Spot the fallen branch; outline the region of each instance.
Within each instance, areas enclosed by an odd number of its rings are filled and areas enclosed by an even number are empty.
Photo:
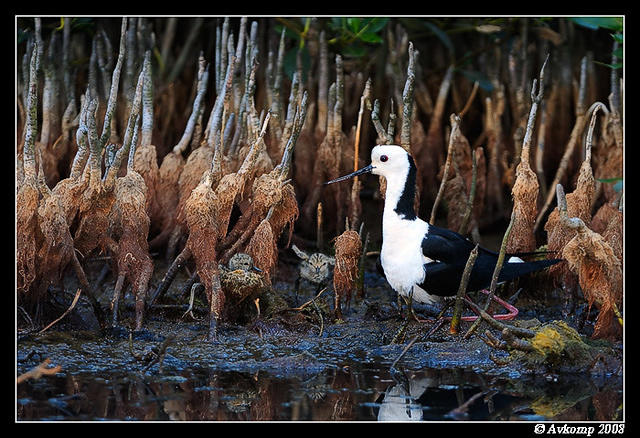
[[[60,317],[55,320],[49,324],[44,328],[38,332],[38,334],[42,334],[43,333],[62,319],[73,310],[79,299],[81,294],[82,290],[81,288],[78,288],[73,300],[71,304]]]
[[[476,321],[484,320],[492,327],[498,330],[503,331],[505,328],[511,330],[512,333],[518,336],[524,337],[531,338],[535,336],[535,332],[531,330],[524,328],[512,326],[503,323],[495,319],[485,311],[477,305],[468,299],[464,298],[465,302],[471,307],[474,312],[478,313],[482,317]],[[467,339],[471,332],[471,328],[463,337],[463,339]]]
[[[47,368],[50,363],[50,359],[46,358],[42,363],[33,368],[29,371],[18,376],[16,382],[18,384],[23,382],[28,379],[32,379],[36,380],[43,376],[56,374],[62,370],[62,366],[58,365],[51,368]]]

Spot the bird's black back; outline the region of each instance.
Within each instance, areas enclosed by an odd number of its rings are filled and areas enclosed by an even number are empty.
[[[439,262],[425,264],[425,280],[419,286],[430,294],[440,296],[454,296],[458,290],[464,269],[465,264],[450,264]],[[466,291],[475,291],[489,287],[494,270],[498,259],[486,254],[480,253],[473,268]],[[498,282],[505,282],[545,268],[563,260],[560,259],[548,259],[539,261],[516,263],[504,263],[498,278]]]

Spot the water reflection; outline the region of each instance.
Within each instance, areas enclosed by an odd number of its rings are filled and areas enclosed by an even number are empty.
[[[432,378],[425,376],[408,379],[403,375],[397,375],[393,375],[396,384],[389,387],[385,392],[380,403],[377,417],[378,421],[421,421],[423,418],[423,406],[417,401],[427,389],[433,386],[434,382]]]
[[[542,420],[607,421],[621,419],[622,380],[585,384],[585,380],[553,382],[518,379],[511,380],[486,376],[463,370],[428,370],[417,372],[389,372],[382,369],[353,370],[345,367],[334,369],[309,377],[282,378],[265,372],[247,373],[200,370],[186,370],[179,374],[161,376],[146,374],[113,375],[106,379],[83,374],[53,376],[18,385],[17,420],[49,420],[224,421],[345,421],[514,420]]]

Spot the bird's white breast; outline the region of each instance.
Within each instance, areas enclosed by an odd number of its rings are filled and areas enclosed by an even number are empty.
[[[383,242],[381,252],[381,263],[388,282],[395,291],[402,295],[408,295],[414,285],[422,283],[425,275],[424,265],[425,261],[422,254],[422,241],[428,229],[427,223],[421,220],[403,220],[398,215],[385,213],[383,220]]]

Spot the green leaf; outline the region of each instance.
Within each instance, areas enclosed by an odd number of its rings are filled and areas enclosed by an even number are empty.
[[[383,39],[378,34],[374,33],[364,33],[359,36],[360,39],[365,42],[372,43],[379,43],[383,42]]]
[[[361,28],[361,22],[360,18],[347,18],[347,23],[352,31],[356,34]]]
[[[619,62],[614,64],[610,64],[598,61],[594,61],[594,63],[608,67],[612,69],[618,69],[622,68],[623,64],[624,63]]]
[[[389,20],[389,18],[381,17],[373,17],[375,18],[367,19],[365,20],[365,24],[370,23],[368,29],[367,27],[367,32],[376,33],[383,29],[385,27]]]
[[[616,177],[614,178],[601,178],[603,179],[598,178],[597,181],[604,183],[611,183],[621,181],[624,179],[621,177]]]
[[[619,48],[613,51],[612,54],[615,56],[619,58],[622,58],[623,56],[623,51],[622,47],[619,47]]]
[[[623,44],[623,34],[621,33],[617,33],[615,34],[611,34],[614,39],[615,40],[621,44]]]
[[[618,31],[622,31],[622,17],[573,17],[569,19],[577,24],[590,29],[595,30],[600,28],[604,28]]]

